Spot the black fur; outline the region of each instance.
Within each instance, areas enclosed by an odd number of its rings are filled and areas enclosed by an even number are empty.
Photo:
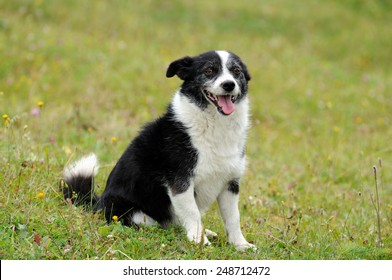
[[[70,199],[73,204],[79,206],[84,206],[89,209],[92,206],[97,205],[99,199],[97,195],[94,194],[94,177],[75,176],[67,180],[66,184],[64,184],[64,180],[60,182],[60,187],[63,193],[65,200]]]
[[[236,194],[240,193],[239,192],[239,183],[238,179],[234,179],[236,180],[231,180],[233,181],[229,182],[228,190]]]
[[[173,193],[185,191],[197,160],[196,150],[191,145],[189,137],[181,123],[175,121],[171,107],[169,107],[167,113],[162,117],[148,124],[133,141],[121,157],[112,171],[108,179],[106,188],[102,195],[100,202],[100,208],[104,209],[106,220],[110,221],[113,215],[123,218],[125,224],[129,224],[133,213],[141,211],[153,218],[164,227],[172,218],[170,211],[170,201],[167,191],[167,186],[172,188]]]

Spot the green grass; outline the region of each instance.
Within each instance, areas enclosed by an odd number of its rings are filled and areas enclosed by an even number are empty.
[[[215,2],[211,1],[12,1],[0,0],[0,113],[9,115],[8,126],[3,119],[0,128],[0,259],[361,259],[392,259],[392,35],[391,20],[392,6],[389,1],[321,1],[256,0]],[[64,165],[91,151],[98,153],[102,166],[96,181],[100,192],[113,165],[142,125],[163,113],[180,81],[165,78],[166,67],[172,61],[184,55],[194,55],[210,49],[229,49],[240,55],[247,64],[253,78],[250,84],[252,111],[252,125],[248,141],[248,170],[241,182],[240,205],[243,233],[260,249],[256,252],[237,252],[227,242],[216,205],[204,217],[204,225],[220,235],[209,248],[187,243],[184,231],[174,226],[166,230],[156,227],[127,228],[117,224],[107,225],[101,214],[87,213],[64,202],[59,191],[58,185]],[[378,246],[377,216],[371,197],[375,197],[374,164],[378,167],[382,247]],[[39,101],[45,102],[38,117],[31,113]]]

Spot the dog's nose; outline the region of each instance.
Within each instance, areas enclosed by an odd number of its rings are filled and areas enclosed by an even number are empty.
[[[235,87],[235,83],[232,81],[226,81],[222,83],[221,86],[226,92],[231,92]]]

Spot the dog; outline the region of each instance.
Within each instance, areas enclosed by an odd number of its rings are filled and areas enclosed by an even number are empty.
[[[193,57],[187,56],[174,61],[167,68],[166,77],[170,78],[176,76],[182,80],[182,84],[175,94],[164,115],[144,126],[122,155],[109,175],[105,189],[100,197],[95,194],[93,188],[93,180],[98,171],[99,165],[95,154],[88,155],[64,168],[63,179],[66,183],[63,189],[64,198],[69,199],[76,205],[92,206],[94,211],[102,210],[108,223],[116,216],[125,225],[152,225],[157,223],[165,228],[171,223],[177,223],[183,227],[189,240],[197,243],[210,244],[208,237],[217,234],[202,227],[201,217],[216,199],[229,241],[238,251],[256,247],[244,238],[240,225],[240,214],[238,209],[239,181],[245,172],[246,164],[245,147],[249,122],[248,83],[251,77],[246,66],[236,54],[228,51],[209,51]]]

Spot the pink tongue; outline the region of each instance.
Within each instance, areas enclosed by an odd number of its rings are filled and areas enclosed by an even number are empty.
[[[223,95],[218,95],[217,98],[218,99],[217,102],[218,104],[221,108],[224,113],[224,114],[228,115],[234,112],[235,108],[234,104],[232,101],[230,96],[229,95],[221,96]]]

